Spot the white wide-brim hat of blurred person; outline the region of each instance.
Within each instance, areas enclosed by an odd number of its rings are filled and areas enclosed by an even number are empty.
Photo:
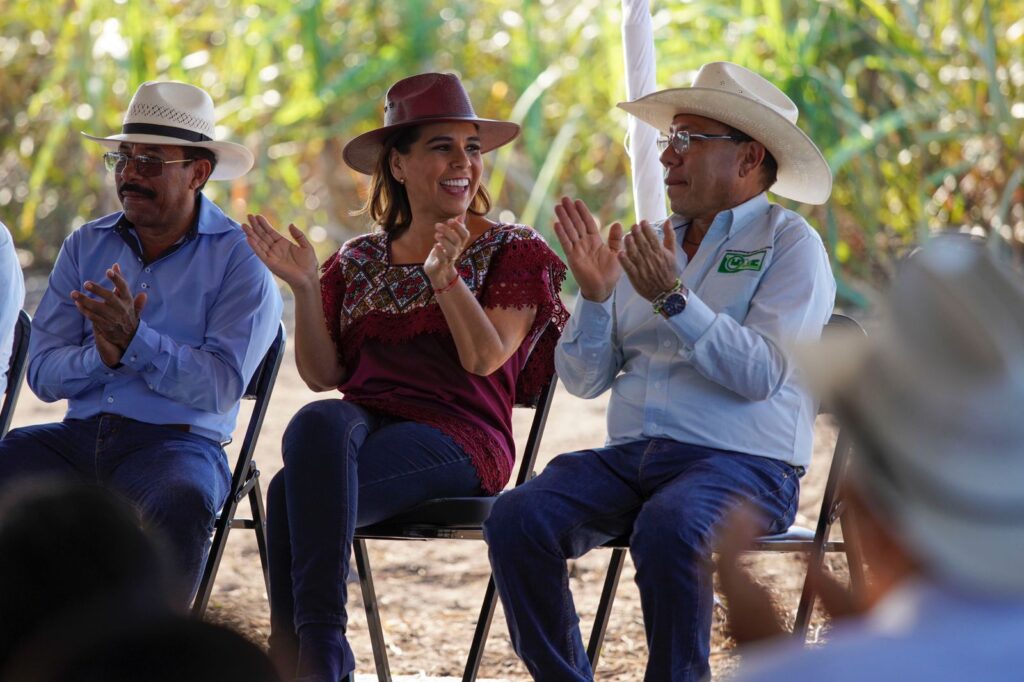
[[[936,238],[904,262],[891,288],[880,328],[868,338],[860,334],[829,340],[803,354],[804,368],[811,383],[855,433],[850,475],[860,494],[871,504],[879,522],[888,527],[930,574],[960,587],[993,594],[1024,596],[1024,286],[1020,275],[998,261],[984,244],[959,235]]]
[[[248,149],[238,144],[222,140],[214,140],[216,117],[213,101],[206,91],[190,84],[174,81],[148,81],[141,84],[130,102],[119,134],[103,137],[82,133],[86,137],[115,150],[123,143],[165,145],[207,148],[216,155],[217,162],[209,180],[231,180],[246,174],[254,165],[254,156]]]
[[[795,103],[777,87],[756,73],[730,62],[714,62],[702,65],[690,87],[661,90],[629,102],[621,102],[617,106],[666,134],[676,115],[685,114],[696,115],[719,121],[744,133],[764,145],[776,160],[778,165],[777,180],[769,190],[779,196],[810,204],[823,204],[830,195],[833,180],[830,167],[814,142],[796,125],[799,113]]]

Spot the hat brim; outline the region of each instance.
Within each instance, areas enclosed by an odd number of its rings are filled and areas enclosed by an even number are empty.
[[[405,128],[443,122],[468,122],[476,124],[479,133],[481,153],[485,153],[507,144],[516,138],[520,131],[520,125],[511,122],[487,119],[458,117],[439,117],[435,118],[422,118],[371,130],[352,139],[343,149],[343,156],[345,163],[358,172],[368,175],[372,175],[386,140],[397,131]]]
[[[99,137],[82,132],[82,136],[116,150],[122,143],[164,145],[207,148],[217,156],[217,164],[208,180],[232,180],[244,175],[254,166],[254,157],[251,151],[240,145],[225,141],[191,142],[168,136],[145,134],[118,134],[106,137]]]
[[[778,181],[769,189],[779,196],[810,204],[824,204],[830,196],[832,184],[832,174],[827,162],[813,141],[795,125],[777,112],[768,107],[741,95],[709,88],[691,87],[664,90],[647,95],[631,102],[621,102],[617,106],[659,130],[667,132],[676,114],[689,114],[702,116],[718,121],[742,131],[764,145],[778,161]]]

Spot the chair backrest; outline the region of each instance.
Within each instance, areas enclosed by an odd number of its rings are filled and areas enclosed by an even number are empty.
[[[0,409],[0,438],[6,434],[10,426],[27,367],[28,350],[31,331],[31,316],[25,311],[21,309],[14,331],[12,353],[7,374],[7,382],[2,405]]]
[[[232,490],[236,490],[246,474],[255,451],[256,444],[269,403],[271,395],[284,354],[286,334],[284,324],[280,323],[276,336],[253,375],[242,398],[255,401],[242,444],[233,477]]]
[[[516,477],[515,486],[519,486],[534,476],[534,471],[541,440],[557,384],[557,375],[553,374],[550,381],[540,394],[534,407],[536,410],[527,441],[525,445],[518,473]]]

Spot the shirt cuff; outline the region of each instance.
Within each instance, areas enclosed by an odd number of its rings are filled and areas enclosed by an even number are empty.
[[[159,352],[160,348],[161,335],[140,320],[135,335],[125,350],[122,359],[123,364],[136,372],[141,372],[149,365]]]
[[[118,377],[128,375],[133,373],[131,370],[122,364],[117,367],[110,367],[105,364],[101,358],[98,350],[94,345],[86,350],[83,360],[88,372],[89,377],[93,380],[103,384],[115,381]]]
[[[710,308],[691,290],[688,297],[685,309],[680,313],[667,319],[669,324],[683,341],[685,345],[692,349],[703,335],[709,330],[718,315]]]
[[[590,301],[578,293],[574,313],[570,318],[570,337],[574,338],[580,336],[591,338],[598,338],[602,344],[608,341],[612,316],[612,295],[602,302]]]

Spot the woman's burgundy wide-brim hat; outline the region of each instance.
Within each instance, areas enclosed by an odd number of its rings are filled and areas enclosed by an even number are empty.
[[[411,126],[450,121],[465,121],[474,123],[478,128],[482,154],[509,143],[519,134],[520,126],[512,122],[478,118],[459,78],[452,74],[426,73],[409,77],[395,83],[387,92],[385,106],[384,126],[362,134],[350,141],[343,149],[343,158],[350,167],[363,174],[372,175],[385,141],[398,130]]]

